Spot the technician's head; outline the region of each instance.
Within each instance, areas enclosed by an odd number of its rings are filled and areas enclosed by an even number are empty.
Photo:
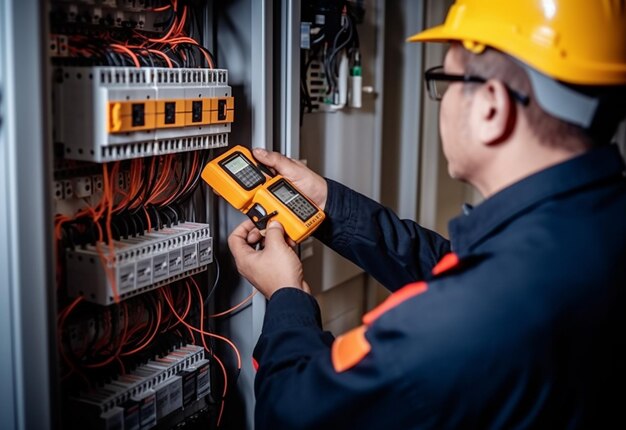
[[[452,176],[476,184],[482,179],[474,177],[482,170],[496,170],[513,156],[523,158],[552,153],[580,153],[593,145],[609,142],[619,122],[626,113],[626,0],[457,0],[448,13],[445,23],[412,36],[408,41],[451,42],[443,67],[428,70],[425,76],[430,97],[441,100],[440,123],[442,142]]]

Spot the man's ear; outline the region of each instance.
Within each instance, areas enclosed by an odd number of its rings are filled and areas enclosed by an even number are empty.
[[[496,145],[506,140],[512,132],[515,124],[516,116],[516,107],[508,92],[507,87],[499,80],[491,79],[477,89],[473,104],[475,124],[477,132],[477,136],[484,145]]]

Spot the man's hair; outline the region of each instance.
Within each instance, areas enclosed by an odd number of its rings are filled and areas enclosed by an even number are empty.
[[[588,147],[594,144],[608,143],[625,114],[623,103],[618,98],[610,101],[601,100],[600,109],[592,127],[588,129],[559,119],[544,111],[537,102],[529,77],[523,67],[506,54],[492,48],[488,48],[480,54],[475,54],[461,47],[460,51],[460,59],[466,74],[478,76],[487,79],[498,79],[507,85],[510,89],[530,97],[529,103],[526,107],[519,109],[519,113],[525,116],[531,130],[543,144],[553,146],[567,146],[581,144]],[[600,94],[623,91],[623,88],[591,87],[579,87],[580,91],[592,95],[596,92]]]

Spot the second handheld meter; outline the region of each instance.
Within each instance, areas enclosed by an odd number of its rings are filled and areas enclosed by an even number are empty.
[[[321,224],[325,217],[324,213],[289,181],[280,175],[272,175],[266,167],[256,163],[248,148],[236,146],[207,164],[202,173],[202,178],[219,194],[223,197],[234,207],[247,215],[260,230],[264,230],[271,219],[276,220],[282,224],[288,236],[298,244],[307,237]]]

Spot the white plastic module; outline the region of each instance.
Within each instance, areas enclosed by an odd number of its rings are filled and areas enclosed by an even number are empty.
[[[88,301],[104,305],[114,304],[114,295],[109,276],[114,277],[120,301],[203,271],[213,261],[212,240],[208,224],[186,222],[139,236],[113,242],[114,257],[110,259],[108,276],[103,264],[108,260],[109,248],[105,243],[67,250],[66,261],[68,291],[71,296],[83,296]]]
[[[100,428],[108,423],[119,420],[119,416],[128,416],[131,410],[138,410],[142,428],[148,428],[157,424],[159,420],[182,407],[183,391],[181,373],[194,372],[194,387],[197,386],[198,368],[206,371],[200,375],[201,385],[209,385],[203,382],[208,374],[208,362],[205,358],[204,349],[200,346],[186,345],[161,358],[156,358],[141,366],[129,373],[122,375],[105,385],[71,398],[78,419],[88,428]],[[202,399],[199,395],[193,399]]]
[[[105,162],[227,146],[234,110],[231,88],[228,84],[228,71],[221,69],[103,67],[65,67],[56,69],[53,89],[54,111],[54,140],[63,145],[65,158],[97,162]]]

